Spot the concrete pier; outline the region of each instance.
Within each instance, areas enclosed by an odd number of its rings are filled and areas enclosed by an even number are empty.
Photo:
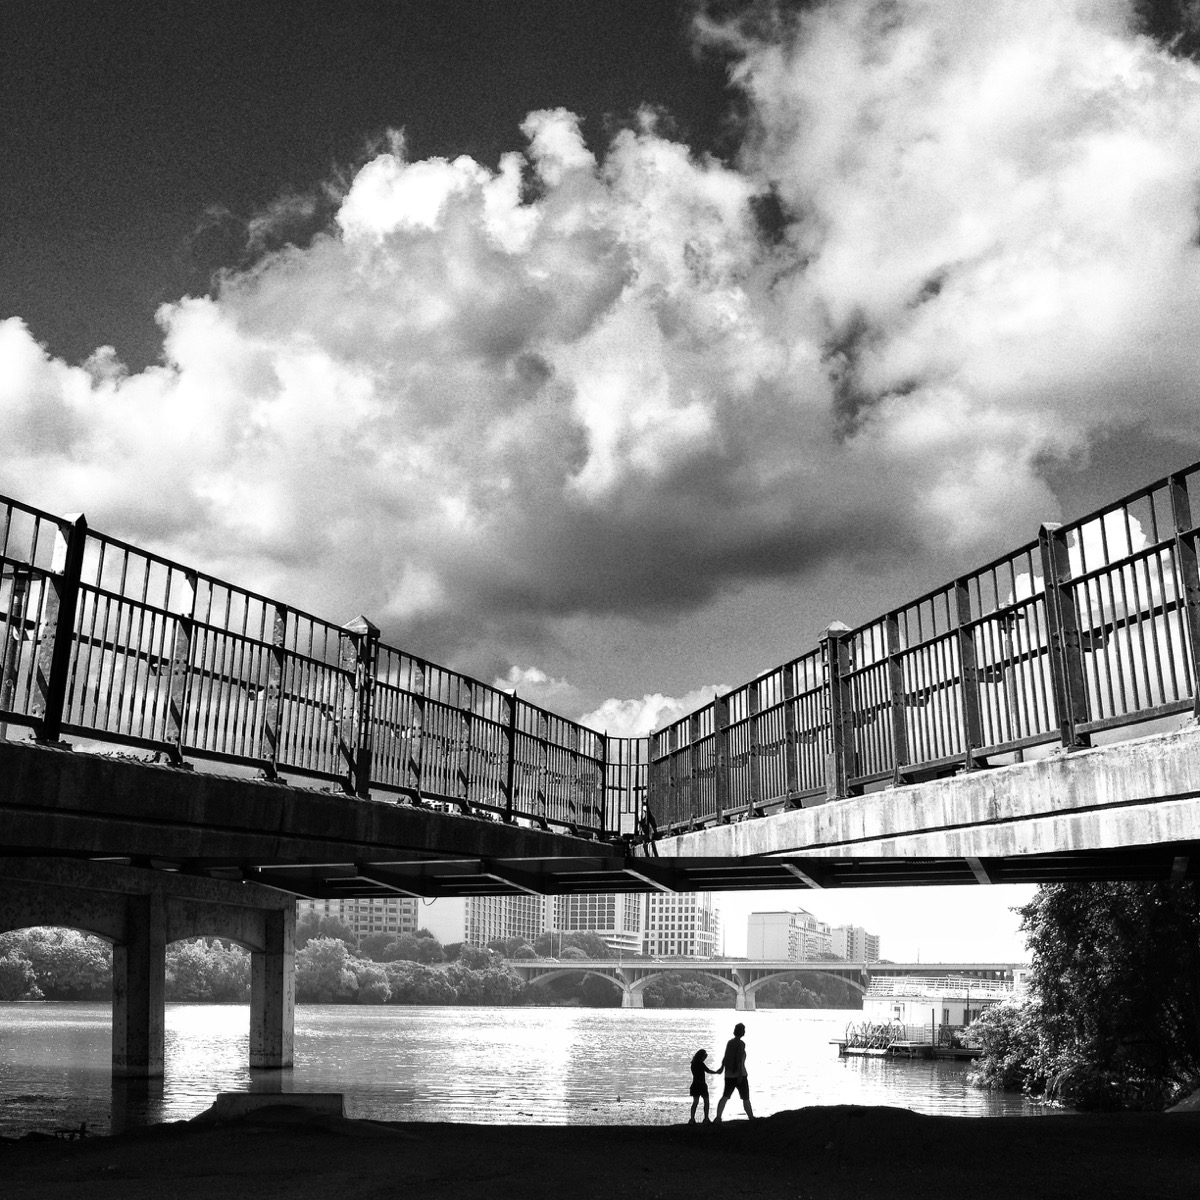
[[[37,926],[65,926],[102,937],[113,945],[113,1075],[152,1078],[163,1075],[164,1051],[165,951],[171,941],[200,936],[226,937],[251,951],[250,1067],[268,1069],[289,1068],[293,1063],[295,902],[292,897],[255,885],[81,860],[50,858],[0,858],[0,931]]]

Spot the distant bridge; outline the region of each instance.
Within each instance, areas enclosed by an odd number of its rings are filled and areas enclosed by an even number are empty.
[[[1025,964],[1004,963],[930,964],[867,963],[863,961],[827,960],[653,959],[635,958],[622,960],[566,959],[511,959],[504,962],[528,984],[536,987],[564,974],[580,972],[606,980],[620,990],[622,1008],[643,1008],[645,989],[656,980],[675,972],[701,975],[729,987],[734,993],[736,1011],[755,1011],[757,990],[769,982],[803,973],[818,973],[841,979],[860,993],[865,992],[872,978],[932,977],[949,976],[979,980],[981,984],[1012,983]]]

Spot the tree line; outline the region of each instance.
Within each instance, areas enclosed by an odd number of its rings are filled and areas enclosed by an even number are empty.
[[[598,935],[589,931],[543,934],[531,942],[523,938],[499,939],[482,948],[466,943],[441,944],[427,929],[411,933],[373,933],[360,937],[341,919],[310,912],[301,916],[296,928],[296,996],[299,1003],[438,1004],[505,1005],[526,1003],[616,1007],[621,1003],[621,990],[611,982],[581,971],[566,971],[536,986],[527,985],[503,960],[554,957],[564,964],[581,960],[614,960],[618,957]],[[101,1000],[111,996],[112,948],[102,940],[67,929],[34,928],[0,935],[0,1000]],[[249,1001],[250,955],[229,940],[209,937],[171,943],[166,949],[166,997],[171,1001],[216,1003]],[[759,1003],[777,1007],[859,1007],[862,999],[846,982],[812,973],[769,983],[758,992]],[[691,972],[668,972],[648,985],[643,994],[646,1008],[733,1007],[734,991],[726,985]]]

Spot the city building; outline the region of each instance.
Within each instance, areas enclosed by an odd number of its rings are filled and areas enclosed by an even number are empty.
[[[468,898],[465,908],[465,941],[477,946],[484,946],[496,939],[523,938],[532,943],[547,927],[547,910],[551,900],[546,897],[524,894],[516,896],[474,896]]]
[[[711,893],[668,893],[654,892],[645,897],[644,953],[654,956],[714,957],[721,952],[722,944],[719,911],[714,907]]]
[[[551,927],[555,932],[591,931],[601,937],[611,950],[635,954],[641,951],[644,933],[645,911],[644,897],[636,893],[596,893],[558,896],[552,900]]]
[[[856,962],[878,962],[880,958],[880,936],[867,932],[863,927],[853,926],[834,926],[831,932],[832,952],[834,957]]]
[[[747,959],[778,960],[787,959],[813,961],[834,958],[831,927],[807,911],[802,909],[793,911],[751,913],[748,918],[747,935]]]
[[[297,919],[302,918],[307,911],[339,919],[351,928],[360,937],[375,933],[387,933],[391,934],[414,933],[418,926],[417,920],[419,903],[415,898],[403,897],[316,900],[302,899],[297,900]]]

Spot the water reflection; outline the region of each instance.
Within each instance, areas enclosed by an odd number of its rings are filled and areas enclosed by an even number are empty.
[[[745,1019],[753,1101],[759,1114],[817,1104],[893,1105],[930,1113],[981,1116],[1040,1112],[1019,1097],[982,1092],[968,1086],[964,1064],[949,1062],[889,1062],[877,1059],[839,1059],[831,1042],[853,1013],[802,1010],[736,1014],[728,1010],[596,1010],[565,1008],[445,1008],[302,1006],[296,1012],[296,1060],[294,1070],[251,1072],[248,1067],[249,1007],[171,1004],[166,1011],[166,1078],[151,1082],[110,1076],[110,1010],[106,1004],[0,1004],[0,1134],[77,1126],[83,1120],[96,1133],[147,1122],[190,1118],[209,1106],[219,1091],[343,1091],[351,1115],[381,1119],[546,1123],[671,1123],[687,1119],[690,1057],[701,1046],[718,1062],[735,1020]]]

